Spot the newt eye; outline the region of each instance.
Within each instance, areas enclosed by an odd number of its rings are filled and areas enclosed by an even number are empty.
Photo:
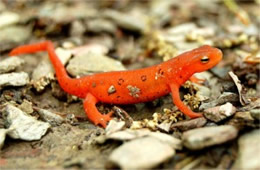
[[[203,64],[204,62],[204,64],[209,62],[209,57],[207,56],[203,56],[200,60]]]

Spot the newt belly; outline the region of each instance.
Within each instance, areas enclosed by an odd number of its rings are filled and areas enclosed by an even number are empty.
[[[157,65],[141,69],[125,71],[106,72],[74,79],[69,77],[63,65],[55,53],[53,44],[49,41],[28,45],[24,45],[11,50],[10,55],[16,55],[41,51],[47,51],[56,73],[57,80],[64,91],[84,99],[84,109],[88,117],[94,124],[106,127],[107,122],[111,119],[111,114],[104,115],[99,112],[96,107],[96,102],[101,102],[115,104],[131,104],[150,101],[165,95],[171,92],[174,104],[185,114],[192,118],[203,116],[201,114],[193,112],[185,105],[184,105],[179,96],[179,87],[195,73],[207,70],[215,66],[222,58],[222,53],[219,49],[208,46],[203,46],[180,55],[170,60]]]

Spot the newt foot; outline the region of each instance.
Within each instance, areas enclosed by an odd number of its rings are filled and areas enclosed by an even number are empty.
[[[114,112],[115,111],[113,111],[109,112],[109,113],[105,115],[101,115],[99,116],[94,120],[93,121],[95,125],[100,125],[104,128],[106,128],[107,124],[112,118],[111,117]]]

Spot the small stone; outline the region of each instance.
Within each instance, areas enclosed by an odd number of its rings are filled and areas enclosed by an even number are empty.
[[[224,143],[237,137],[238,131],[236,128],[230,125],[224,125],[220,126],[212,127],[207,127],[199,128],[187,131],[183,133],[183,142],[184,146],[191,150],[196,150],[203,149],[203,148],[215,145]]]
[[[91,73],[105,72],[110,71],[114,71],[125,70],[125,68],[122,64],[121,62],[115,60],[104,55],[89,52],[73,57],[75,58],[71,59],[67,67],[67,71],[73,76],[75,77],[78,76],[82,76],[87,75]]]
[[[107,18],[108,18],[112,20],[119,26],[126,29],[133,31],[144,32],[147,26],[147,23],[145,18],[144,15],[143,15],[139,13],[127,13],[129,14],[119,12],[114,10],[107,10],[102,14]]]
[[[9,86],[23,86],[29,83],[29,77],[27,73],[23,72],[18,72],[20,73],[13,73],[1,74],[0,77],[0,87]]]
[[[184,35],[188,33],[197,28],[197,26],[193,23],[183,23],[185,24],[181,24],[176,26],[169,29],[168,28],[168,33],[174,35],[178,35],[182,34]]]
[[[16,57],[8,57],[7,59],[0,61],[0,74],[9,72],[14,70],[18,67],[22,65],[24,62],[24,60],[20,58]]]
[[[236,110],[236,108],[230,103],[226,103],[226,104],[219,106],[207,109],[204,112],[204,116],[208,119],[214,122],[220,122],[220,121],[225,119],[235,114]]]
[[[238,157],[233,166],[231,169],[250,169],[255,170],[260,169],[260,160],[259,162],[260,154],[260,147],[259,143],[260,139],[260,130],[258,129],[256,130],[254,130],[241,136],[238,141],[239,152],[238,153]]]
[[[113,119],[110,121],[109,122],[105,130],[106,132],[106,134],[111,134],[118,131],[123,129],[125,125],[125,122],[123,121],[118,122]]]
[[[81,21],[77,20],[76,20],[72,22],[72,25],[70,31],[70,35],[73,36],[79,36],[83,35],[86,29],[84,25]]]
[[[237,94],[229,92],[225,92],[219,96],[218,99],[215,100],[211,102],[207,103],[202,103],[202,104],[199,109],[202,110],[214,107],[218,105],[220,105],[224,104],[228,102],[235,102],[239,101],[239,98]]]
[[[8,136],[15,139],[20,139],[30,141],[35,140],[39,140],[47,131],[50,126],[48,123],[46,123],[36,120],[35,118],[28,115],[16,107],[9,104],[5,107],[4,111],[4,115],[5,115],[4,119],[7,123],[10,126],[7,128],[11,130],[8,132]]]
[[[35,107],[34,109],[37,111],[41,118],[42,119],[47,122],[54,126],[56,126],[61,124],[66,121],[65,120],[63,117],[62,117],[58,115],[47,110]]]
[[[25,112],[25,113],[29,114],[33,113],[32,103],[26,100],[23,100],[22,104],[21,105],[20,104],[18,108]]]
[[[6,11],[6,12],[1,13],[0,16],[0,22],[1,20],[0,24],[0,28],[2,28],[6,26],[14,24],[18,22],[19,22],[20,17],[19,16],[17,13],[11,12]]]
[[[249,111],[251,112],[250,113],[253,118],[259,121],[260,119],[260,109],[253,109]]]
[[[168,144],[163,143],[159,140],[152,137],[146,137],[138,139],[128,142],[124,143],[123,145],[114,150],[110,156],[109,157],[109,161],[117,165],[122,169],[144,169],[151,168],[155,167],[164,162],[173,156],[174,156],[175,152]]]
[[[146,129],[142,129],[136,130],[126,129],[126,130],[114,132],[115,133],[110,133],[106,135],[107,140],[108,139],[121,140],[131,140],[145,136],[149,135],[151,133],[150,130]]]
[[[106,32],[114,34],[115,33],[117,29],[116,27],[111,21],[103,19],[94,19],[96,20],[91,20],[86,22],[87,31],[96,32],[94,33]]]
[[[189,120],[182,121],[172,124],[171,129],[172,130],[174,130],[176,128],[180,130],[181,131],[186,131],[191,129],[198,128],[204,126],[207,122],[207,120],[203,117],[198,118]]]
[[[234,126],[239,129],[242,129],[246,127],[252,127],[254,128],[259,127],[259,123],[255,123],[254,119],[251,115],[249,111],[245,112],[236,112],[236,113],[232,119],[228,122],[228,124]]]
[[[170,135],[164,133],[158,132],[150,132],[152,133],[148,134],[148,136],[153,137],[159,140],[164,143],[166,143],[174,149],[176,149],[181,150],[182,148],[182,142],[181,140],[174,137]]]
[[[7,129],[0,129],[0,151],[1,149],[4,145],[5,137],[6,139],[6,134],[7,134],[9,130]]]
[[[9,27],[5,27],[1,29],[0,30],[0,40],[1,44],[5,42],[8,43],[12,42],[15,43],[22,43],[30,38],[31,36],[32,31],[31,30],[29,27],[21,26],[7,26]]]

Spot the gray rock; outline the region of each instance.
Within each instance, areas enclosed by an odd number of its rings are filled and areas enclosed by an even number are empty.
[[[91,17],[95,17],[97,16],[99,11],[98,11],[90,5],[89,4],[84,2],[85,1],[78,1],[77,5],[58,4],[60,5],[56,6],[58,5],[54,3],[49,3],[43,4],[37,13],[37,17],[40,18],[47,18],[53,20],[54,20],[55,23],[68,23],[74,21],[78,19],[84,18],[85,19]]]
[[[181,140],[174,137],[170,135],[164,133],[158,132],[151,132],[150,130],[146,129],[139,129],[137,130],[127,129],[125,130],[108,133],[106,133],[106,139],[123,140],[121,141],[132,140],[139,138],[146,137],[153,137],[161,141],[162,142],[166,143],[170,146],[175,149],[182,149]]]
[[[121,130],[125,127],[125,122],[123,121],[119,121],[119,122],[114,120],[113,118],[111,121],[110,120],[105,130],[107,135],[110,134],[114,133]]]
[[[29,78],[28,74],[24,72],[19,72],[21,73],[13,73],[1,74],[0,77],[0,87],[9,86],[23,86],[29,83]]]
[[[224,126],[208,127],[199,128],[187,131],[183,133],[183,145],[189,149],[194,150],[204,149],[203,148],[215,145],[224,143],[235,138],[236,138],[237,134],[238,134],[238,130],[234,127],[230,125],[222,125]]]
[[[6,8],[5,4],[1,1],[0,4],[0,12],[2,12],[5,8],[6,10]]]
[[[260,169],[260,160],[259,162],[260,154],[260,147],[259,143],[260,139],[260,130],[258,129],[256,130],[254,130],[249,133],[243,135],[239,138],[238,142],[239,148],[238,157],[233,166],[232,169],[246,169],[255,170]]]
[[[6,134],[7,134],[9,130],[7,129],[0,129],[0,151],[1,149],[4,145],[5,137],[6,139]]]
[[[9,57],[4,60],[0,61],[0,74],[9,72],[14,70],[18,67],[22,65],[24,62],[24,60],[20,58],[16,57]]]
[[[0,30],[0,42],[10,42],[21,43],[25,41],[31,36],[31,32],[32,32],[30,28],[29,27],[21,26],[7,26],[9,27],[5,27],[1,29]]]
[[[109,161],[119,166],[120,168],[125,169],[139,169],[152,168],[157,166],[167,160],[173,156],[174,156],[175,152],[169,145],[164,143],[157,139],[152,137],[143,137],[145,138],[141,138],[128,142],[124,143],[123,145],[114,150],[110,156],[109,157]]]
[[[104,17],[111,19],[119,26],[126,29],[134,31],[143,32],[144,32],[147,26],[147,23],[145,19],[144,15],[138,14],[140,15],[135,15],[135,13],[131,14],[132,13],[125,14],[127,13],[122,13],[117,11],[111,10],[107,10],[103,12]]]
[[[18,106],[18,108],[22,110],[24,112],[28,114],[32,114],[34,110],[33,111],[33,106],[32,102],[28,101],[29,100],[24,99],[21,105]]]
[[[204,116],[208,119],[214,122],[220,122],[220,121],[225,119],[235,114],[236,110],[236,108],[230,103],[226,103],[226,104],[219,106],[211,108],[206,109],[204,112]]]
[[[224,104],[228,102],[235,102],[239,101],[239,98],[237,94],[229,92],[225,92],[219,96],[218,99],[215,100],[211,102],[207,103],[203,103],[200,107],[199,109],[202,110],[209,108],[215,107],[215,106]]]
[[[125,68],[122,64],[122,63],[118,61],[108,57],[104,55],[89,52],[87,53],[76,56],[72,59],[70,61],[67,67],[67,71],[73,76],[82,76],[87,75],[91,73],[105,72],[110,71],[114,71],[125,70]]]
[[[260,119],[260,109],[253,109],[249,111],[251,112],[250,113],[253,118],[259,121]]]
[[[35,119],[35,118],[28,115],[16,107],[9,104],[5,107],[4,112],[4,118],[5,122],[9,125],[8,130],[9,128],[8,136],[15,139],[20,139],[30,141],[35,140],[39,140],[47,131],[50,126],[48,123],[42,122]]]
[[[164,133],[158,132],[150,132],[152,133],[148,134],[149,137],[153,137],[159,140],[164,143],[166,143],[174,149],[176,149],[181,150],[182,148],[182,142],[181,140],[174,137],[170,135]]]
[[[20,17],[19,16],[19,15],[13,12],[9,12],[7,11],[0,14],[0,22],[1,20],[0,24],[0,28],[2,28],[6,26],[14,24],[18,22],[19,22]]]
[[[246,127],[251,127],[255,128],[259,127],[259,123],[255,122],[254,118],[251,115],[249,111],[245,112],[236,112],[233,118],[228,121],[228,124],[234,126],[239,129],[242,129]]]
[[[35,107],[34,108],[38,113],[43,120],[51,124],[52,125],[56,126],[62,124],[65,120],[64,118],[57,114],[51,112],[47,110]]]
[[[202,118],[198,118],[189,120],[182,121],[172,124],[171,129],[172,130],[176,128],[180,130],[181,131],[186,131],[191,129],[198,128],[204,126],[207,122],[207,121],[204,117],[200,117]]]
[[[115,133],[110,133],[106,135],[107,140],[108,139],[121,140],[131,140],[142,137],[146,136],[151,133],[151,131],[147,129],[140,129],[136,130],[126,129],[126,130],[114,132]]]
[[[116,32],[117,28],[111,21],[104,19],[96,19],[94,20],[90,20],[86,22],[87,31],[95,32],[98,33],[102,32],[106,32],[114,34]]]

